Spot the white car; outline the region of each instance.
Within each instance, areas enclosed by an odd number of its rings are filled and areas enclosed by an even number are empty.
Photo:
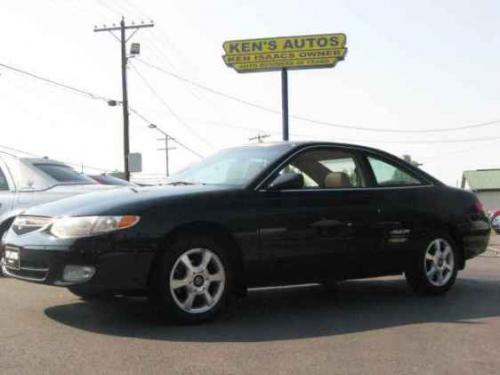
[[[66,164],[45,158],[23,158],[1,153],[0,158],[0,239],[9,227],[14,217],[29,207],[75,195],[93,191],[114,188],[113,186],[99,184],[89,177],[74,170]]]
[[[500,234],[500,210],[495,210],[491,213],[490,218],[492,227],[497,234]]]

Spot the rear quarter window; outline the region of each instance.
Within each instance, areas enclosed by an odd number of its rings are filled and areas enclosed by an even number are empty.
[[[424,183],[422,180],[415,176],[411,172],[404,170],[404,169],[389,162],[370,156],[368,156],[367,159],[372,170],[377,184],[379,186],[408,186],[423,185]]]

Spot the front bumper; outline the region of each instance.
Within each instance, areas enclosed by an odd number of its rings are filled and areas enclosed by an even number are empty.
[[[486,251],[489,243],[491,232],[491,227],[488,219],[484,216],[481,216],[472,220],[468,221],[461,229],[462,242],[465,260],[467,260],[478,256]]]
[[[133,291],[146,289],[149,271],[153,257],[153,252],[147,251],[117,251],[109,249],[107,251],[67,247],[25,246],[20,246],[10,243],[2,244],[2,254],[5,254],[5,250],[14,250],[19,253],[19,268],[9,266],[3,255],[1,262],[3,272],[8,276],[25,281],[58,286],[71,286],[79,283],[66,281],[63,276],[66,265],[89,266],[95,267],[96,271],[92,278],[83,284],[96,290],[111,291]]]

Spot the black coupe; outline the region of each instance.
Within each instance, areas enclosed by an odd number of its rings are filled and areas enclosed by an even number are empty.
[[[195,322],[211,318],[226,305],[232,295],[244,295],[248,287],[308,283],[404,273],[410,286],[420,294],[442,294],[454,284],[458,271],[464,268],[467,260],[485,251],[489,239],[490,225],[480,203],[473,194],[447,186],[411,164],[380,150],[354,145],[310,142],[269,144],[226,149],[179,173],[167,186],[155,188],[123,188],[73,197],[32,208],[16,218],[2,242],[2,268],[7,275],[24,280],[65,287],[85,299],[104,293],[136,294],[145,292],[168,313],[183,321]]]

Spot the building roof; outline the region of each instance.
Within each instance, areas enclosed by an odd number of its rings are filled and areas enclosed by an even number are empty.
[[[479,170],[474,170],[464,171],[461,184],[462,188],[467,187],[474,191],[489,190],[500,190],[500,169],[483,169]]]

